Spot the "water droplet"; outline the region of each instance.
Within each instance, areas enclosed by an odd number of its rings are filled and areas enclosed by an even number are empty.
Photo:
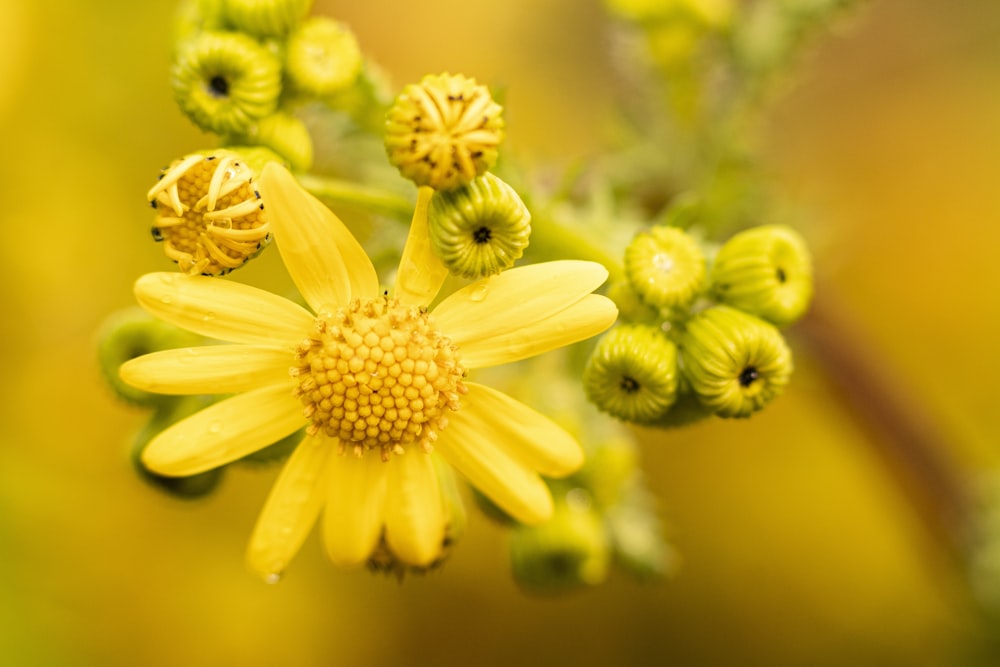
[[[169,295],[163,295],[160,300],[165,305],[170,305],[173,301],[172,297]]]
[[[209,322],[215,319],[215,313],[213,312],[208,312],[204,314],[203,313],[202,318],[201,318],[203,322]]]
[[[218,434],[222,432],[223,428],[223,423],[220,421],[214,421],[209,424],[208,429],[209,433]]]
[[[274,572],[267,574],[264,578],[265,583],[270,584],[276,584],[280,581],[282,574],[279,572]]]
[[[477,302],[482,302],[487,296],[489,289],[488,283],[482,282],[473,288],[469,296],[470,301]]]

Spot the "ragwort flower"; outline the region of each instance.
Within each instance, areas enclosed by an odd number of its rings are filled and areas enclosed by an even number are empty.
[[[465,380],[467,370],[515,361],[590,337],[612,325],[617,312],[611,300],[590,293],[606,279],[606,269],[592,262],[562,261],[520,267],[460,289],[427,311],[448,273],[431,252],[425,218],[431,190],[422,189],[392,296],[383,290],[366,252],[334,214],[302,189],[286,169],[274,163],[264,168],[258,187],[267,206],[277,246],[290,274],[312,311],[265,291],[229,281],[177,273],[150,273],[136,281],[137,301],[151,313],[200,334],[236,344],[163,351],[128,361],[120,371],[126,381],[148,391],[183,394],[237,393],[162,431],[143,452],[144,464],[162,475],[188,476],[236,460],[306,426],[306,435],[283,468],[259,519],[248,548],[249,568],[272,581],[284,570],[322,511],[322,532],[327,553],[336,564],[361,564],[385,546],[403,563],[424,567],[437,560],[448,537],[448,515],[433,457],[441,457],[512,516],[525,523],[539,523],[552,515],[552,497],[540,475],[564,476],[581,466],[583,453],[575,440],[554,422],[500,392]]]

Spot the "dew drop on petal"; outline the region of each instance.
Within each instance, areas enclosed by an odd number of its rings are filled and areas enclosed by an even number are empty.
[[[489,288],[488,283],[485,281],[474,287],[468,298],[474,302],[480,302],[484,300],[488,294]]]
[[[265,583],[270,584],[276,584],[280,581],[282,574],[279,572],[274,572],[267,574],[264,578]]]
[[[220,421],[214,421],[209,424],[208,429],[209,433],[218,434],[222,432],[223,428],[223,423]]]

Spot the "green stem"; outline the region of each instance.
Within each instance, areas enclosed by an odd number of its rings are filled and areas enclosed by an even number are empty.
[[[544,260],[573,259],[580,259],[598,262],[608,269],[611,281],[615,281],[624,275],[620,259],[617,255],[609,254],[608,249],[582,232],[578,226],[571,226],[549,218],[538,221],[533,221],[530,240],[530,251],[536,258]]]
[[[318,176],[310,174],[299,174],[297,177],[301,185],[313,195],[337,204],[354,205],[408,222],[413,213],[414,205],[409,199],[391,192],[376,188],[362,185],[349,181]]]

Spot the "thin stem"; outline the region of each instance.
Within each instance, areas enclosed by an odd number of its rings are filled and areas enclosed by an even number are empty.
[[[337,204],[354,205],[404,221],[409,222],[414,208],[413,202],[406,198],[391,192],[345,180],[323,177],[310,174],[299,174],[297,178],[302,186],[315,196]]]

